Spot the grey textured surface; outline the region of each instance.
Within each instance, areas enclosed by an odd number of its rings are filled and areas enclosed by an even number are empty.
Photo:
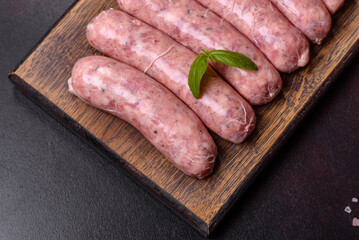
[[[115,163],[104,159],[81,139],[73,134],[16,89],[6,76],[48,30],[73,2],[73,0],[56,1],[44,0],[0,0],[0,79],[1,83],[0,94],[0,239],[203,239],[198,233],[119,170]],[[359,56],[356,56],[336,82],[281,150],[230,212],[213,235],[213,239],[359,239],[359,228],[351,225],[352,217],[359,217],[359,205],[351,202],[352,197],[359,197]],[[352,214],[344,212],[345,206],[352,206]]]

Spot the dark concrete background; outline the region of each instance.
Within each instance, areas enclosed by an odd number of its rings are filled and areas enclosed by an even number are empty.
[[[0,94],[0,239],[189,239],[202,239],[198,233],[129,178],[113,164],[104,159],[79,138],[74,135],[16,89],[8,79],[7,75],[73,2],[73,0],[54,1],[50,0],[0,0],[0,79],[1,83]],[[213,235],[212,239],[359,239],[359,227],[352,227],[353,216],[359,218],[359,205],[351,202],[352,197],[359,197],[359,55],[357,55],[280,151],[230,212]],[[348,204],[353,210],[350,215],[343,210]]]

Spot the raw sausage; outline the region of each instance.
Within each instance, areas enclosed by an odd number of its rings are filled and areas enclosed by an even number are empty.
[[[338,9],[344,4],[344,0],[323,0],[324,3],[332,15],[336,12],[337,12]]]
[[[224,139],[237,143],[242,142],[250,133],[253,129],[255,124],[255,115],[253,110],[249,104],[232,88],[209,67],[202,81],[202,87],[200,99],[194,98],[188,86],[188,76],[191,64],[195,60],[196,56],[193,52],[176,42],[163,33],[134,18],[123,12],[114,10],[107,10],[100,14],[91,21],[87,28],[87,37],[92,46],[104,53],[112,57],[135,67],[140,70],[145,72],[168,88],[181,99],[196,113],[206,126]]]
[[[212,171],[217,153],[217,149],[215,143],[202,123],[196,115],[181,101],[163,86],[145,74],[125,64],[106,57],[96,56],[81,58],[75,65],[72,72],[72,76],[68,82],[70,92],[89,104],[108,112],[126,121],[135,127],[169,160],[179,169],[188,175],[199,178],[203,178],[209,175]]]
[[[241,32],[251,40],[267,57],[278,70],[284,72],[291,72],[306,65],[309,60],[309,43],[305,36],[287,20],[269,0],[196,0],[212,10],[230,22]]]
[[[194,98],[188,86],[188,75],[192,62],[196,59],[196,54],[173,40],[163,33],[134,18],[123,12],[114,10],[107,10],[100,14],[91,21],[87,28],[87,37],[92,46],[104,53],[114,58],[129,64],[145,72],[168,88],[181,99],[196,113],[206,126],[224,139],[237,143],[242,142],[251,133],[254,128],[255,122],[255,115],[253,110],[247,102],[209,67],[202,81],[202,93],[200,99]]]
[[[321,0],[271,0],[276,6],[287,18],[291,23],[303,32],[310,41],[317,44],[321,44],[322,40],[326,37],[331,27],[331,16],[326,7]]]
[[[272,101],[281,89],[282,83],[280,75],[257,48],[245,37],[240,33],[227,21],[223,21],[215,14],[195,1],[191,0],[172,1],[164,0],[118,0],[119,5],[124,11],[164,32],[185,46],[199,54],[204,47],[209,50],[216,49],[228,50],[244,54],[255,62],[258,67],[258,71],[245,70],[227,66],[218,62],[211,65],[252,105],[260,105]]]

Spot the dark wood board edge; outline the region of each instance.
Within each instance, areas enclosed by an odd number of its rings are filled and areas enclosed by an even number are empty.
[[[223,206],[210,224],[208,231],[208,236],[210,236],[218,225],[235,203],[242,195],[245,191],[253,182],[256,177],[263,171],[270,161],[278,152],[284,144],[291,136],[299,126],[301,122],[305,119],[314,108],[319,101],[333,84],[339,75],[345,68],[348,64],[359,52],[359,41],[358,39],[348,52],[342,59],[327,79],[310,100],[304,107],[293,121],[281,135],[269,153],[265,155],[261,162],[250,172],[248,176],[238,188],[235,192]]]
[[[92,134],[64,112],[57,106],[26,82],[14,72],[10,72],[8,77],[22,93],[36,103],[41,108],[47,112],[73,133],[82,139],[86,139],[86,143],[100,154],[104,158],[118,169],[119,169],[132,179],[137,184],[143,188],[153,196],[162,202],[163,204],[182,218],[199,232],[203,236],[207,237],[209,233],[208,226],[205,222],[168,193],[157,185],[155,183],[140,172],[133,166],[107,146]]]
[[[28,52],[19,62],[13,69],[9,75],[9,79],[10,78],[10,74],[16,71],[26,60],[37,48],[43,41],[51,32],[60,22],[71,10],[79,1],[80,0],[76,0],[71,4],[61,16],[58,20],[55,21],[55,22],[48,31],[45,32],[45,33],[36,43]]]

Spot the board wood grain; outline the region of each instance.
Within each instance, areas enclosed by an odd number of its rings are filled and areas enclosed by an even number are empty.
[[[322,95],[351,57],[357,53],[359,46],[359,0],[347,1],[345,5],[334,17],[332,30],[321,46],[311,46],[311,60],[308,66],[294,73],[283,75],[284,82],[283,91],[273,103],[255,108],[258,122],[256,129],[245,143],[237,145],[226,141],[212,134],[219,150],[219,154],[213,174],[207,179],[199,180],[185,176],[168,162],[136,129],[118,118],[89,106],[68,92],[67,81],[70,76],[73,65],[81,57],[100,54],[88,45],[85,35],[86,26],[92,18],[105,9],[112,8],[118,9],[115,0],[103,0],[93,1],[79,0],[72,6],[18,67],[8,77],[25,93],[67,126],[95,144],[97,149],[106,156],[116,160],[121,167],[151,192],[205,235],[211,233],[252,180],[271,158],[276,150],[285,143],[286,139],[317,100]]]

